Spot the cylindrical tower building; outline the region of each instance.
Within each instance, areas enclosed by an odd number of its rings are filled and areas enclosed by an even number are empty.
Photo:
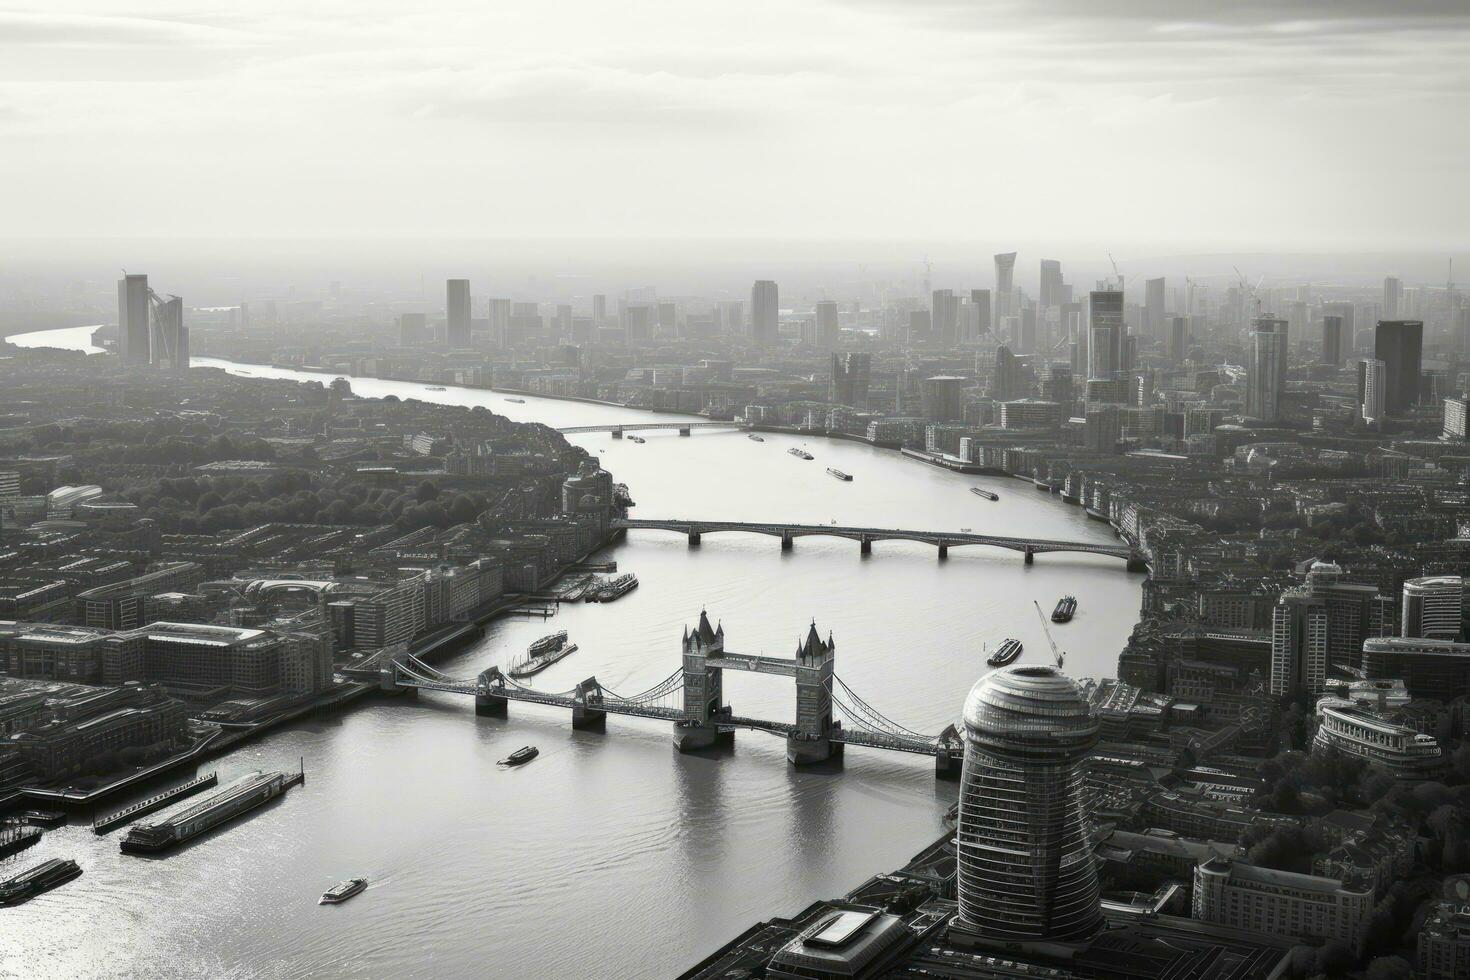
[[[964,706],[965,748],[957,831],[959,913],[954,928],[980,942],[1081,941],[1094,935],[1102,924],[1098,877],[1090,842],[1083,790],[1083,761],[1098,739],[1098,720],[1076,684],[1051,666],[1014,666],[993,671],[975,683]]]
[[[1465,586],[1461,576],[1434,576],[1409,579],[1404,583],[1402,594],[1401,637],[1459,640],[1463,631]]]

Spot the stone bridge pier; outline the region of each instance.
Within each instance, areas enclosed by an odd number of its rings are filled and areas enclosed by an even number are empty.
[[[475,712],[477,716],[505,718],[508,716],[508,699],[502,694],[494,693],[498,690],[503,690],[503,676],[497,667],[492,667],[479,675],[477,679],[475,699]]]
[[[792,550],[794,543],[794,538],[792,534],[789,530],[783,530],[781,536],[781,551],[788,551]]]

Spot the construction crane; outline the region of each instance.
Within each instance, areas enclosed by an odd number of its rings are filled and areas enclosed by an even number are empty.
[[[1118,291],[1121,292],[1125,291],[1125,286],[1124,279],[1118,268],[1115,259],[1109,251],[1108,256],[1117,284]]]
[[[1045,615],[1038,603],[1033,599],[1033,604],[1036,610],[1042,626],[1043,631],[1054,655],[1056,666],[1059,670],[1063,667],[1065,654],[1059,650],[1048,628]]]

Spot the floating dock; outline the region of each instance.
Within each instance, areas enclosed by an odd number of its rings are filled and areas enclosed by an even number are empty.
[[[153,812],[217,784],[218,780],[218,772],[211,772],[112,814],[94,820],[92,828],[94,833],[100,835],[105,834],[116,827],[133,819]]]

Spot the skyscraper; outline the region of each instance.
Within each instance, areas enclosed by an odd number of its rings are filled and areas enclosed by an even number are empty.
[[[1090,292],[1089,311],[1088,380],[1105,380],[1114,378],[1122,369],[1122,353],[1124,324],[1123,295],[1121,291],[1106,290]]]
[[[1403,292],[1402,282],[1399,278],[1392,276],[1387,276],[1384,281],[1383,288],[1382,317],[1389,320],[1396,319],[1399,315]]]
[[[1007,346],[1001,345],[996,349],[995,364],[991,387],[991,396],[995,401],[1002,402],[1025,397],[1029,394],[1020,361]]]
[[[1422,359],[1423,321],[1383,319],[1379,321],[1375,329],[1374,346],[1374,358],[1384,363],[1385,394],[1385,412],[1390,415],[1402,414],[1418,403]]]
[[[126,363],[148,365],[151,361],[151,331],[147,274],[127,274],[118,283],[119,332],[118,337],[118,351]]]
[[[488,313],[490,340],[493,347],[503,350],[509,349],[511,345],[511,334],[510,327],[512,312],[512,301],[507,298],[493,298],[489,300]]]
[[[994,323],[1002,322],[1004,317],[1011,315],[1014,290],[1013,276],[1016,252],[994,254],[995,281],[995,308]]]
[[[593,324],[595,328],[603,328],[606,324],[606,294],[594,294],[592,298],[592,314]]]
[[[1336,316],[1341,320],[1339,348],[1341,356],[1340,364],[1345,364],[1351,356],[1356,343],[1355,334],[1355,306],[1352,302],[1334,301],[1322,303],[1323,316]]]
[[[1325,683],[1328,655],[1328,613],[1325,599],[1302,592],[1287,592],[1281,596],[1273,612],[1270,693],[1274,696],[1283,697],[1302,692],[1312,695],[1320,693]]]
[[[828,399],[836,404],[862,409],[867,407],[871,370],[871,354],[851,352],[847,353],[832,353],[831,358],[831,371],[832,377]]]
[[[1251,360],[1249,364],[1245,410],[1248,416],[1267,422],[1279,421],[1285,390],[1285,376],[1287,365],[1288,321],[1263,317],[1253,321]]]
[[[754,343],[763,347],[776,346],[779,336],[779,293],[777,283],[769,280],[758,280],[753,285],[751,299],[751,338]]]
[[[991,291],[984,289],[972,289],[970,293],[971,302],[974,306],[977,319],[977,339],[986,337],[992,333],[993,329]]]
[[[1098,877],[1088,830],[1084,798],[1084,761],[1098,740],[1098,721],[1077,685],[1052,667],[1028,665],[1001,668],[986,675],[972,687],[964,708],[965,746],[956,835],[959,911],[950,935],[983,943],[1086,940],[1102,927]]]
[[[1145,301],[1143,313],[1143,336],[1163,340],[1166,326],[1165,313],[1165,299],[1166,281],[1163,277],[1145,280]]]
[[[153,309],[153,322],[151,334],[152,364],[157,367],[186,372],[190,365],[188,329],[184,324],[182,298],[171,295],[167,300],[159,301]]]
[[[964,400],[963,393],[966,383],[966,378],[955,376],[936,376],[922,379],[919,384],[922,415],[927,419],[938,422],[961,421],[964,413]]]
[[[829,300],[823,300],[815,304],[816,335],[818,345],[824,349],[830,349],[837,346],[840,336],[840,329],[837,302]]]
[[[1378,422],[1386,415],[1386,368],[1383,361],[1375,359],[1366,359],[1359,362],[1359,384],[1361,416],[1366,423],[1373,424]]]
[[[1187,326],[1187,318],[1183,316],[1174,316],[1171,320],[1170,331],[1167,348],[1167,356],[1176,363],[1182,361],[1187,353],[1186,348],[1188,339]]]
[[[451,349],[463,349],[470,346],[471,311],[470,281],[466,279],[448,279],[446,283],[446,346]]]
[[[1063,302],[1063,282],[1060,260],[1042,259],[1040,265],[1039,302],[1043,312],[1059,305]]]
[[[959,308],[959,299],[950,289],[932,290],[931,299],[931,323],[932,339],[946,348],[954,346],[957,339]]]
[[[1323,316],[1321,363],[1336,366],[1341,366],[1344,358],[1343,335],[1343,322],[1341,316],[1331,315]]]

